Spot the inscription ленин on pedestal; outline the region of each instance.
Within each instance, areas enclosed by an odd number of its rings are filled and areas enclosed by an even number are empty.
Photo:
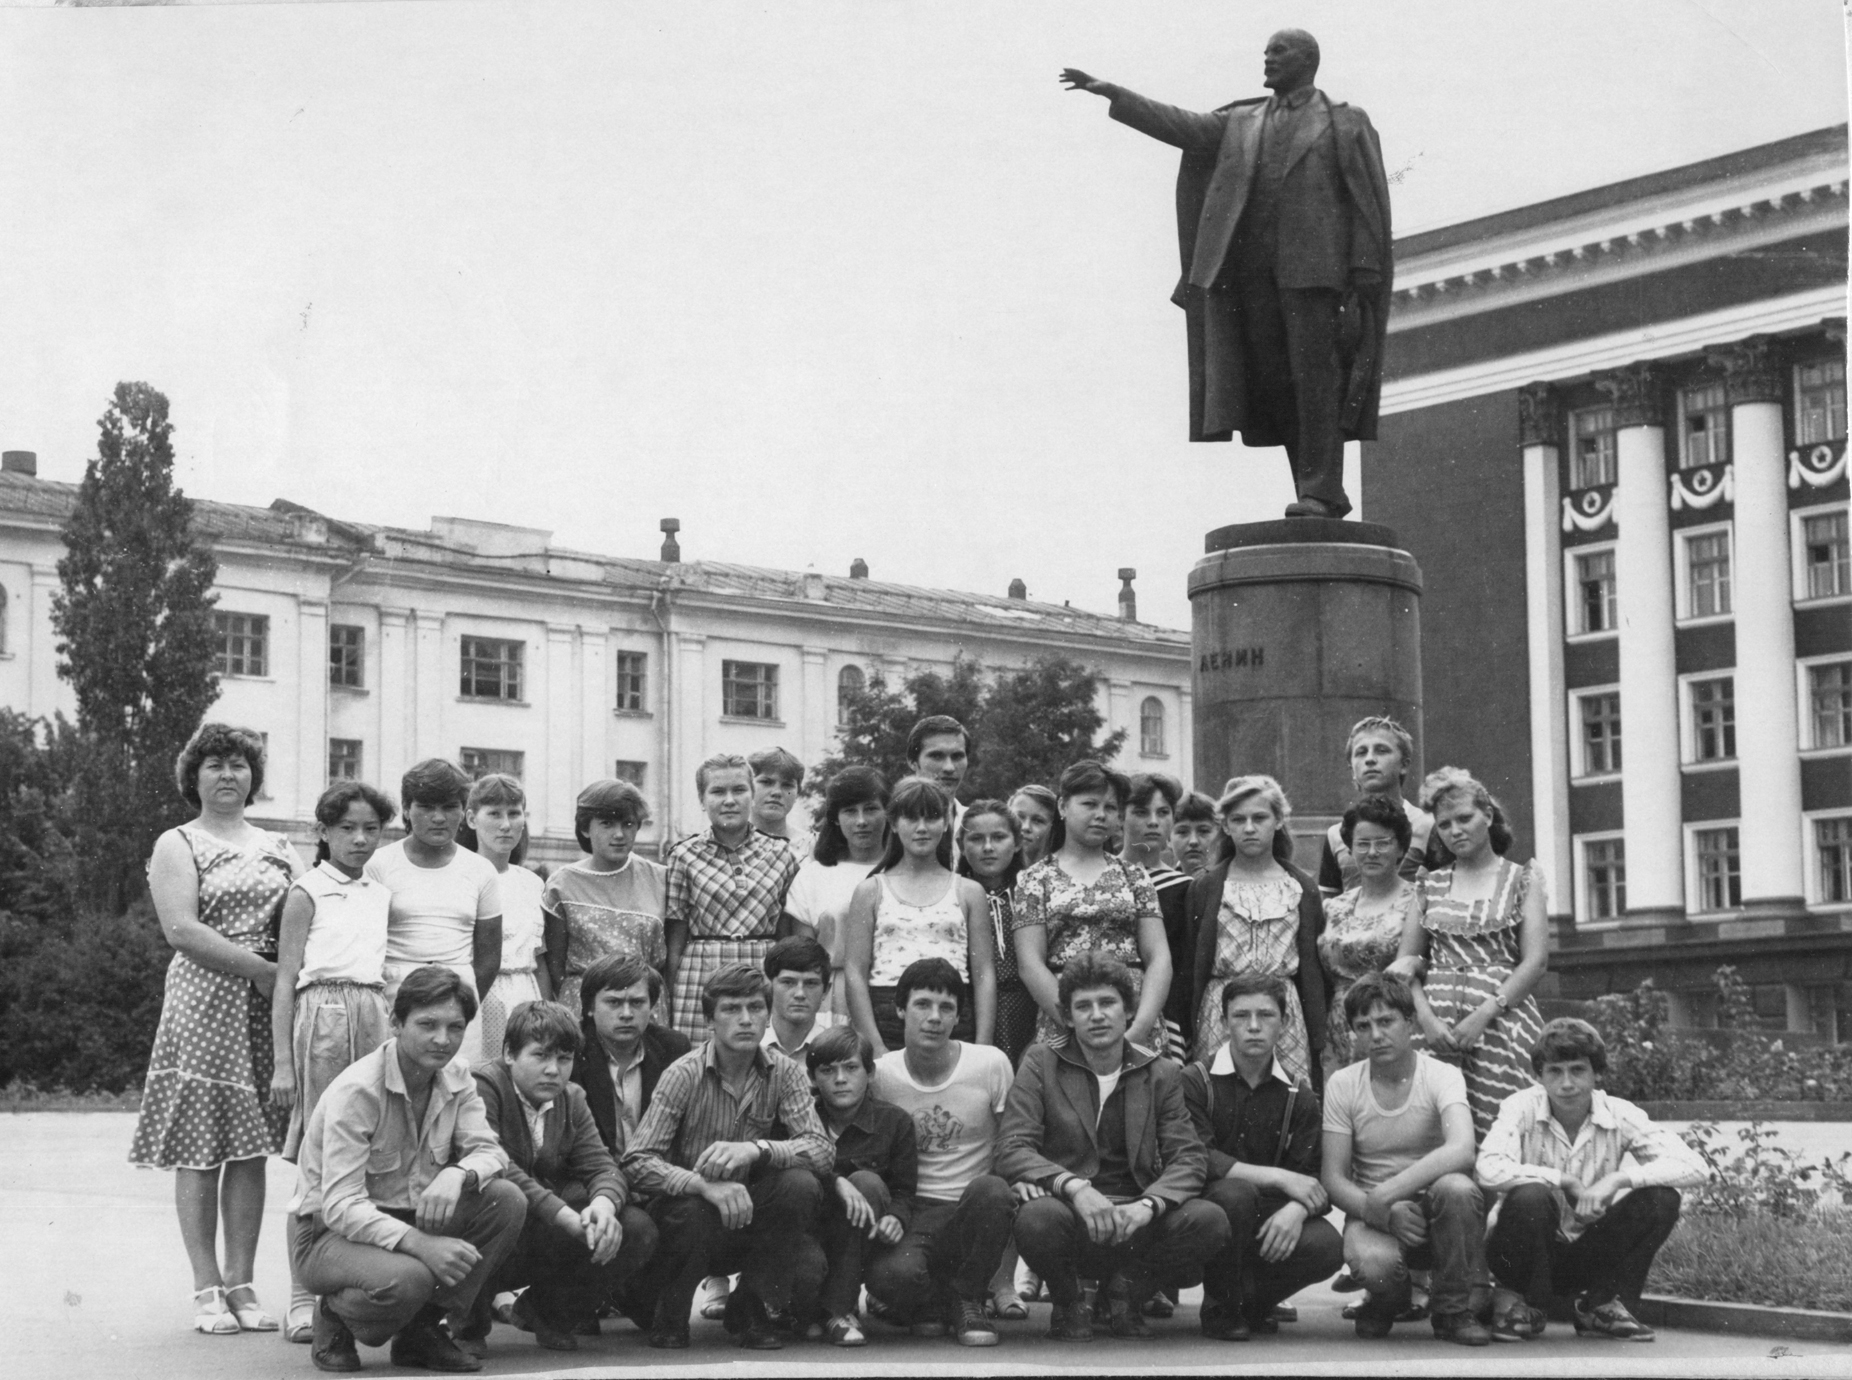
[[[1219,649],[1204,653],[1199,660],[1199,672],[1208,672],[1248,667],[1259,668],[1264,664],[1264,645],[1252,645],[1235,649]]]

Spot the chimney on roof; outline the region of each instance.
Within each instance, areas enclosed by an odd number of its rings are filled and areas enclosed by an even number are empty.
[[[1136,597],[1132,584],[1136,574],[1135,568],[1124,567],[1118,569],[1117,573],[1122,583],[1118,596],[1120,618],[1124,621],[1137,622]]]
[[[664,535],[660,557],[663,563],[680,563],[681,554],[676,535],[680,528],[679,519],[669,517],[661,520],[659,526]]]
[[[1026,583],[1020,578],[1011,579],[1008,589],[1008,597],[1017,600],[1027,600]]]
[[[827,597],[825,584],[823,575],[813,569],[805,571],[802,577],[803,598],[810,601],[825,601]]]
[[[37,459],[36,452],[21,450],[0,451],[0,472],[20,474],[29,477],[37,477]]]
[[[869,566],[863,558],[858,557],[853,559],[849,573],[849,579],[869,579]]]

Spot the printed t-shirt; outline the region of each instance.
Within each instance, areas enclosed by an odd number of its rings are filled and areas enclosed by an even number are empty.
[[[877,1060],[872,1090],[877,1097],[904,1110],[914,1121],[918,1151],[918,1198],[939,1201],[957,1201],[975,1178],[989,1172],[999,1120],[1013,1079],[1013,1068],[1007,1055],[995,1047],[962,1042],[958,1062],[944,1083],[928,1087],[917,1083],[907,1069],[905,1050],[895,1050]]]

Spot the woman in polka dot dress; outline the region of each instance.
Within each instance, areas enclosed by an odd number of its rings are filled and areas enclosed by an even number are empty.
[[[287,1117],[270,1102],[273,1049],[269,1029],[278,918],[288,887],[302,866],[285,839],[246,823],[243,812],[263,784],[264,752],[259,734],[209,722],[197,731],[177,761],[177,785],[199,816],[158,839],[149,866],[151,892],[164,935],[176,951],[169,968],[130,1161],[138,1166],[176,1170],[176,1208],[194,1279],[194,1327],[210,1334],[277,1330],[278,1322],[260,1308],[251,1284],[265,1195],[265,1157],[278,1153]],[[225,1248],[222,1269],[216,1245],[222,1218]]]

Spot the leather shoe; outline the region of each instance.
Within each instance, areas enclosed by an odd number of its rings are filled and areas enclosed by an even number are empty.
[[[690,1346],[689,1309],[685,1305],[678,1309],[663,1299],[656,1304],[646,1343],[653,1349],[686,1349]]]
[[[330,1308],[324,1297],[318,1303],[314,1317],[311,1356],[313,1364],[320,1370],[341,1373],[356,1372],[362,1369],[354,1337],[344,1322]]]
[[[1224,1306],[1204,1301],[1199,1317],[1200,1329],[1204,1337],[1215,1340],[1244,1342],[1249,1340],[1251,1330],[1247,1319],[1238,1311],[1230,1311]]]
[[[521,1330],[533,1333],[538,1346],[544,1349],[567,1352],[579,1350],[574,1332],[559,1330],[543,1319],[528,1304],[528,1296],[525,1292],[516,1302],[511,1311],[511,1324]]]
[[[1471,1347],[1489,1346],[1492,1341],[1491,1331],[1468,1310],[1444,1314],[1435,1314],[1430,1318],[1435,1337]]]
[[[742,1285],[729,1293],[723,1317],[723,1326],[739,1347],[754,1350],[782,1349],[783,1345],[762,1302],[756,1294]]]
[[[1112,1336],[1146,1341],[1155,1335],[1144,1320],[1141,1306],[1142,1300],[1124,1276],[1116,1276],[1108,1282],[1106,1290],[1108,1305],[1108,1326]]]
[[[396,1366],[424,1369],[446,1373],[472,1373],[482,1370],[483,1362],[461,1350],[449,1334],[441,1309],[428,1305],[392,1338],[389,1354],[391,1363]]]
[[[1092,1342],[1094,1338],[1090,1308],[1083,1301],[1070,1304],[1052,1304],[1048,1335],[1050,1339],[1065,1342]]]
[[[1367,1293],[1364,1300],[1355,1307],[1354,1326],[1357,1337],[1367,1339],[1379,1339],[1388,1336],[1401,1310],[1403,1299],[1396,1297],[1385,1297]]]

